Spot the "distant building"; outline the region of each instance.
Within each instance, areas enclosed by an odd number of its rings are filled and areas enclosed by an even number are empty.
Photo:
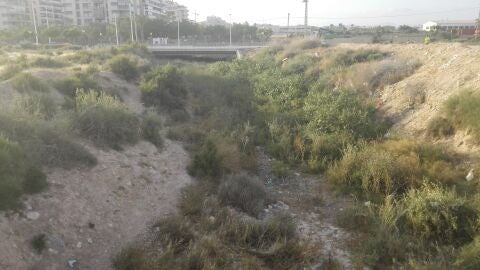
[[[0,29],[15,26],[27,25],[30,24],[30,10],[29,2],[25,0],[0,0]]]
[[[257,25],[258,28],[263,29],[268,29],[272,31],[273,33],[273,38],[277,38],[293,36],[314,36],[318,34],[320,28],[315,26],[309,26],[305,27],[305,25],[282,26],[274,25]]]
[[[477,25],[475,20],[459,20],[453,21],[432,21],[426,22],[423,26],[423,31],[429,32],[433,32],[439,30],[443,31],[454,32],[460,35],[471,35],[475,34],[476,27]]]
[[[229,23],[220,17],[214,16],[209,16],[205,19],[207,20],[203,22],[204,25],[209,26],[228,26],[229,24]]]

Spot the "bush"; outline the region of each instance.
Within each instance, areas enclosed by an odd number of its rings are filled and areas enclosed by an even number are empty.
[[[275,161],[272,162],[272,171],[275,176],[280,178],[284,178],[288,176],[289,172],[289,168],[288,167],[284,162],[275,160],[277,161]]]
[[[454,264],[457,270],[458,269],[471,270],[480,269],[480,236],[477,236],[473,242],[468,245],[464,246],[460,251]]]
[[[235,207],[253,216],[256,216],[262,212],[267,202],[267,193],[263,184],[258,178],[249,176],[244,173],[242,174],[228,176],[219,187],[218,192],[218,197],[221,203]]]
[[[32,66],[36,67],[53,68],[61,68],[66,66],[67,64],[63,62],[47,57],[49,58],[39,58],[35,59],[32,63]]]
[[[29,116],[37,117],[37,118],[49,120],[53,118],[57,112],[57,105],[51,95],[45,94],[33,94],[28,95],[24,95],[15,100],[15,112],[19,114],[25,114]]]
[[[188,186],[182,190],[180,201],[178,206],[181,212],[185,216],[193,216],[197,217],[202,215],[203,210],[205,197],[205,192],[204,187],[198,184],[194,184],[189,186]]]
[[[188,167],[188,171],[190,175],[200,178],[207,179],[216,182],[218,178],[222,173],[221,163],[221,159],[218,154],[216,145],[210,140],[206,140],[199,151],[194,155],[191,163]]]
[[[404,140],[396,141],[392,140],[379,144],[364,144],[357,147],[350,147],[346,150],[342,159],[331,167],[326,173],[327,179],[333,183],[339,189],[354,191],[362,195],[379,195],[384,196],[392,194],[400,195],[413,187],[419,187],[424,180],[424,177],[445,183],[453,183],[459,178],[459,174],[455,170],[453,162],[454,158],[440,148],[424,143],[416,143]]]
[[[441,117],[436,117],[430,121],[428,125],[427,130],[428,135],[437,138],[441,138],[450,136],[454,134],[455,133],[455,129],[453,125],[449,119]]]
[[[75,129],[79,131],[82,135],[91,140],[99,145],[119,149],[124,144],[133,144],[139,141],[140,135],[141,124],[138,118],[133,113],[129,112],[127,107],[116,98],[108,95],[102,92],[98,93],[92,90],[88,91],[78,90],[76,97],[76,112],[72,123]]]
[[[347,134],[353,138],[373,139],[383,135],[386,131],[386,127],[377,121],[373,104],[367,103],[354,93],[349,91],[329,92],[312,92],[307,98],[305,106],[306,118],[309,120],[308,129],[315,133],[332,134]]]
[[[92,166],[96,164],[96,158],[82,146],[71,141],[67,136],[67,132],[52,125],[51,123],[39,120],[34,121],[18,118],[13,115],[6,115],[0,114],[0,133],[12,140],[16,140],[24,149],[28,149],[30,159],[39,164],[54,167],[71,168],[78,165]]]
[[[42,254],[46,247],[46,235],[44,234],[37,234],[39,235],[35,235],[30,241],[30,244],[37,254]]]
[[[152,240],[154,245],[158,245],[162,247],[166,247],[168,246],[172,247],[176,254],[177,253],[183,251],[193,242],[195,237],[191,229],[187,224],[186,220],[176,216],[171,216],[160,220],[155,223],[152,228]]]
[[[187,93],[186,89],[183,83],[183,80],[176,68],[170,65],[166,65],[164,67],[156,69],[146,75],[141,84],[140,88],[142,92],[142,101],[148,106],[154,106],[162,110],[168,111],[175,110],[184,110],[185,108]]]
[[[470,208],[467,204],[465,199],[458,196],[454,190],[449,190],[433,184],[424,184],[419,190],[412,189],[405,195],[404,202],[406,222],[411,228],[414,234],[422,239],[449,244],[463,244],[471,241],[474,234],[474,229],[472,225],[477,221],[478,215],[475,210]]]
[[[21,73],[13,77],[11,82],[13,87],[17,90],[22,93],[26,93],[34,91],[35,92],[43,92],[43,93],[48,91],[48,87],[42,81],[31,74],[29,73]]]
[[[0,75],[0,79],[3,80],[7,80],[22,72],[23,69],[25,68],[18,64],[8,64],[2,71]]]
[[[96,81],[95,81],[88,75],[84,73],[78,73],[73,76],[65,79],[54,82],[54,86],[58,91],[64,95],[69,98],[75,98],[76,92],[79,89],[95,89],[100,90],[100,88]]]
[[[157,115],[150,113],[145,117],[143,118],[142,125],[142,135],[143,139],[148,141],[155,145],[158,148],[163,146],[163,139],[160,133],[162,127],[162,123],[161,119]]]
[[[445,106],[445,113],[457,129],[470,130],[472,136],[476,142],[480,142],[480,118],[477,116],[480,115],[480,94],[468,91],[465,91],[448,99]]]
[[[139,74],[138,65],[137,61],[130,57],[125,55],[118,55],[114,57],[108,62],[108,64],[113,73],[117,74],[118,75],[128,81],[132,80],[137,78]]]
[[[5,210],[17,207],[19,206],[19,199],[22,194],[26,192],[31,193],[36,193],[42,191],[46,186],[46,177],[39,169],[34,167],[28,159],[26,155],[18,144],[12,142],[0,136],[0,210]]]
[[[341,67],[345,67],[360,63],[371,61],[381,60],[387,56],[387,54],[376,50],[369,50],[361,49],[356,51],[350,50],[343,52],[338,53],[335,57],[333,62],[334,66]]]

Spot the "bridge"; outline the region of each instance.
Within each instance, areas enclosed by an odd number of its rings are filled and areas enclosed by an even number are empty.
[[[176,59],[199,60],[210,61],[231,60],[242,57],[242,55],[249,51],[261,49],[267,46],[234,46],[212,47],[180,46],[172,47],[174,46],[152,46],[148,48],[152,53],[155,57],[159,58],[170,59]]]

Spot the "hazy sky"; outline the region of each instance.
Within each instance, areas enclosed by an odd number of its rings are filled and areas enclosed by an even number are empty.
[[[459,19],[477,19],[480,8],[480,0],[310,0],[310,21],[312,25],[327,25],[331,23],[338,24],[338,23],[362,25],[383,24],[399,25],[404,24],[417,25],[429,20],[436,19],[450,20]],[[266,23],[287,25],[287,14],[291,13],[291,24],[303,23],[304,5],[302,0],[176,0],[190,9],[190,17],[194,20],[194,12],[198,13],[198,21],[204,20],[207,15],[217,15],[227,20],[232,13],[232,20],[236,22]]]

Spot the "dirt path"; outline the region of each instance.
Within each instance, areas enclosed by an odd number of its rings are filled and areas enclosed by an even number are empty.
[[[29,198],[23,211],[8,217],[0,214],[0,270],[11,270],[36,269],[40,270],[73,269],[68,266],[68,260],[76,260],[74,269],[110,269],[110,259],[121,247],[140,234],[156,218],[175,211],[180,189],[192,181],[185,170],[189,157],[180,144],[168,140],[161,153],[152,144],[145,142],[127,148],[122,152],[111,151],[107,152],[95,149],[89,149],[98,159],[99,163],[95,168],[86,170],[76,169],[71,171],[53,170],[48,173],[50,185],[49,191]],[[47,248],[42,255],[36,255],[28,243],[32,237],[42,233],[47,235]]]
[[[345,269],[353,269],[350,253],[348,251],[347,244],[351,239],[351,235],[347,232],[339,227],[335,226],[335,219],[337,214],[347,208],[353,202],[349,199],[344,197],[336,197],[329,190],[325,181],[317,176],[305,175],[298,173],[294,173],[284,179],[277,179],[271,172],[271,160],[260,148],[258,158],[260,166],[259,176],[267,181],[267,187],[277,200],[277,203],[268,207],[267,214],[278,211],[283,211],[288,213],[294,217],[300,234],[303,239],[309,240],[312,244],[320,246],[319,254],[325,259],[331,258],[338,262]],[[323,261],[320,259],[311,269],[317,269]]]

